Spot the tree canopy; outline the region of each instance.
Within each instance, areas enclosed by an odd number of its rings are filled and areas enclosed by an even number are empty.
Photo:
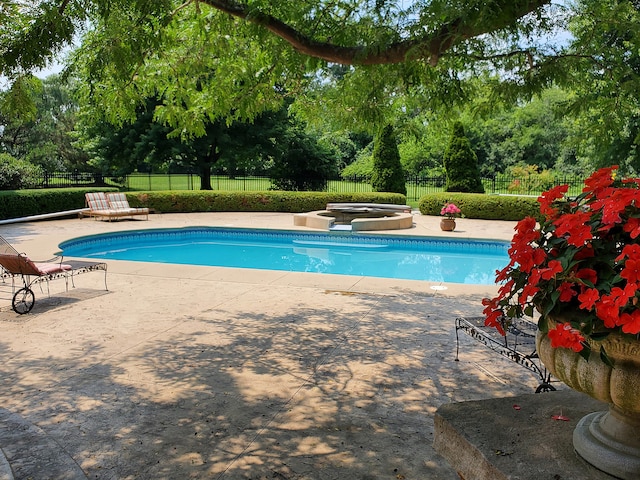
[[[205,21],[201,26],[206,28],[225,19],[240,19],[244,24],[228,33],[251,32],[256,36],[267,32],[289,44],[300,54],[343,65],[375,65],[404,63],[411,60],[421,60],[435,66],[442,56],[455,47],[471,40],[483,43],[482,36],[498,34],[502,37],[531,32],[533,28],[548,28],[551,15],[542,8],[552,4],[551,0],[507,0],[475,1],[417,0],[402,2],[386,0],[343,0],[323,1],[301,0],[294,2],[286,0],[189,0],[182,2],[167,0],[82,0],[37,1],[3,0],[0,15],[2,22],[3,63],[5,68],[29,68],[40,66],[65,44],[71,42],[76,31],[88,22],[110,24],[124,12],[139,25],[156,28],[156,37],[162,36],[160,30],[181,19],[180,12],[191,9],[198,13],[208,7],[222,15],[203,12]],[[143,28],[128,40],[146,40],[140,44],[131,46],[132,50],[142,50],[154,44],[150,36],[136,39],[136,34],[145,33]]]
[[[373,115],[389,101],[389,94],[400,88],[423,87],[431,92],[431,97],[455,95],[463,76],[481,64],[508,71],[521,80],[529,77],[534,63],[559,51],[544,43],[544,35],[557,29],[564,20],[563,7],[546,0],[496,0],[488,1],[418,0],[401,2],[385,0],[335,0],[329,1],[241,0],[45,0],[35,1],[3,0],[5,20],[0,28],[0,71],[9,76],[42,66],[76,38],[82,45],[74,58],[87,86],[86,94],[105,106],[105,114],[114,121],[134,117],[133,101],[160,95],[166,99],[164,108],[158,108],[158,117],[182,131],[204,134],[201,118],[207,116],[252,118],[262,109],[270,107],[281,98],[273,92],[279,85],[295,96],[310,83],[323,78],[334,64],[346,65],[338,84],[344,104],[363,116]]]
[[[43,66],[70,44],[79,44],[68,61],[79,78],[85,100],[94,106],[94,115],[117,124],[135,120],[137,111],[147,98],[163,98],[154,111],[155,119],[171,127],[172,136],[205,136],[207,125],[215,121],[251,120],[265,110],[277,109],[286,95],[296,99],[293,108],[308,112],[308,118],[331,119],[373,131],[400,111],[448,109],[476,96],[474,79],[485,74],[492,89],[490,104],[528,99],[555,83],[577,92],[573,102],[567,104],[587,122],[587,136],[597,131],[603,158],[635,149],[638,142],[640,3],[636,0],[467,0],[185,0],[0,0],[0,72],[20,85],[21,75]],[[632,151],[628,164],[638,164]]]

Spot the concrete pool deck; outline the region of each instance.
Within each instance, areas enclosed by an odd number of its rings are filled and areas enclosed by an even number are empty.
[[[11,310],[11,284],[0,284],[0,369],[3,387],[0,391],[0,478],[33,479],[321,479],[459,479],[455,471],[433,448],[434,415],[439,406],[458,401],[500,398],[533,393],[539,380],[520,366],[497,356],[467,338],[461,338],[460,362],[455,362],[455,317],[480,315],[482,297],[495,294],[495,287],[284,272],[110,261],[107,292],[100,272],[79,275],[67,293],[62,280],[50,282],[51,297],[35,288],[36,303],[31,313],[20,317]],[[295,229],[292,214],[264,213],[151,214],[148,221],[101,222],[85,218],[0,225],[0,235],[35,259],[51,258],[61,241],[85,235],[133,229],[196,226],[222,226]],[[515,223],[459,219],[456,232],[440,232],[439,217],[414,216],[414,228],[389,234],[511,239]]]

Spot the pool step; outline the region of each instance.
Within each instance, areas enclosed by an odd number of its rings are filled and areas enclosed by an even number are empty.
[[[328,229],[331,231],[352,231],[352,225],[350,224],[334,224]]]
[[[67,480],[87,480],[88,478],[80,467],[68,453],[51,437],[42,429],[32,424],[21,416],[0,407],[0,480],[14,480],[14,478],[36,480],[62,479]]]

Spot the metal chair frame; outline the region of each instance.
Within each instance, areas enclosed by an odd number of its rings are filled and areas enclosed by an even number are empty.
[[[25,314],[31,311],[35,303],[35,297],[32,286],[43,281],[47,283],[47,294],[50,295],[49,286],[49,281],[60,278],[65,278],[65,289],[68,290],[68,282],[71,278],[72,287],[75,287],[74,276],[81,273],[100,270],[104,271],[105,290],[108,290],[106,277],[107,273],[107,264],[103,262],[94,262],[78,260],[69,260],[63,261],[63,256],[58,256],[49,260],[37,262],[32,260],[24,253],[18,252],[7,240],[0,236],[0,275],[1,279],[11,278],[12,284],[12,309],[19,314]],[[23,286],[15,291],[15,281],[18,276]]]

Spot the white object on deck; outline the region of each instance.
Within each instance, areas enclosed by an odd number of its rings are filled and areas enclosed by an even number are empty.
[[[31,216],[21,217],[10,219],[0,220],[0,224],[8,224],[13,223],[33,221],[42,220],[59,217],[66,216],[70,216],[75,214],[80,215],[90,210],[87,208],[82,208],[80,209],[68,210],[66,211],[35,215]]]

